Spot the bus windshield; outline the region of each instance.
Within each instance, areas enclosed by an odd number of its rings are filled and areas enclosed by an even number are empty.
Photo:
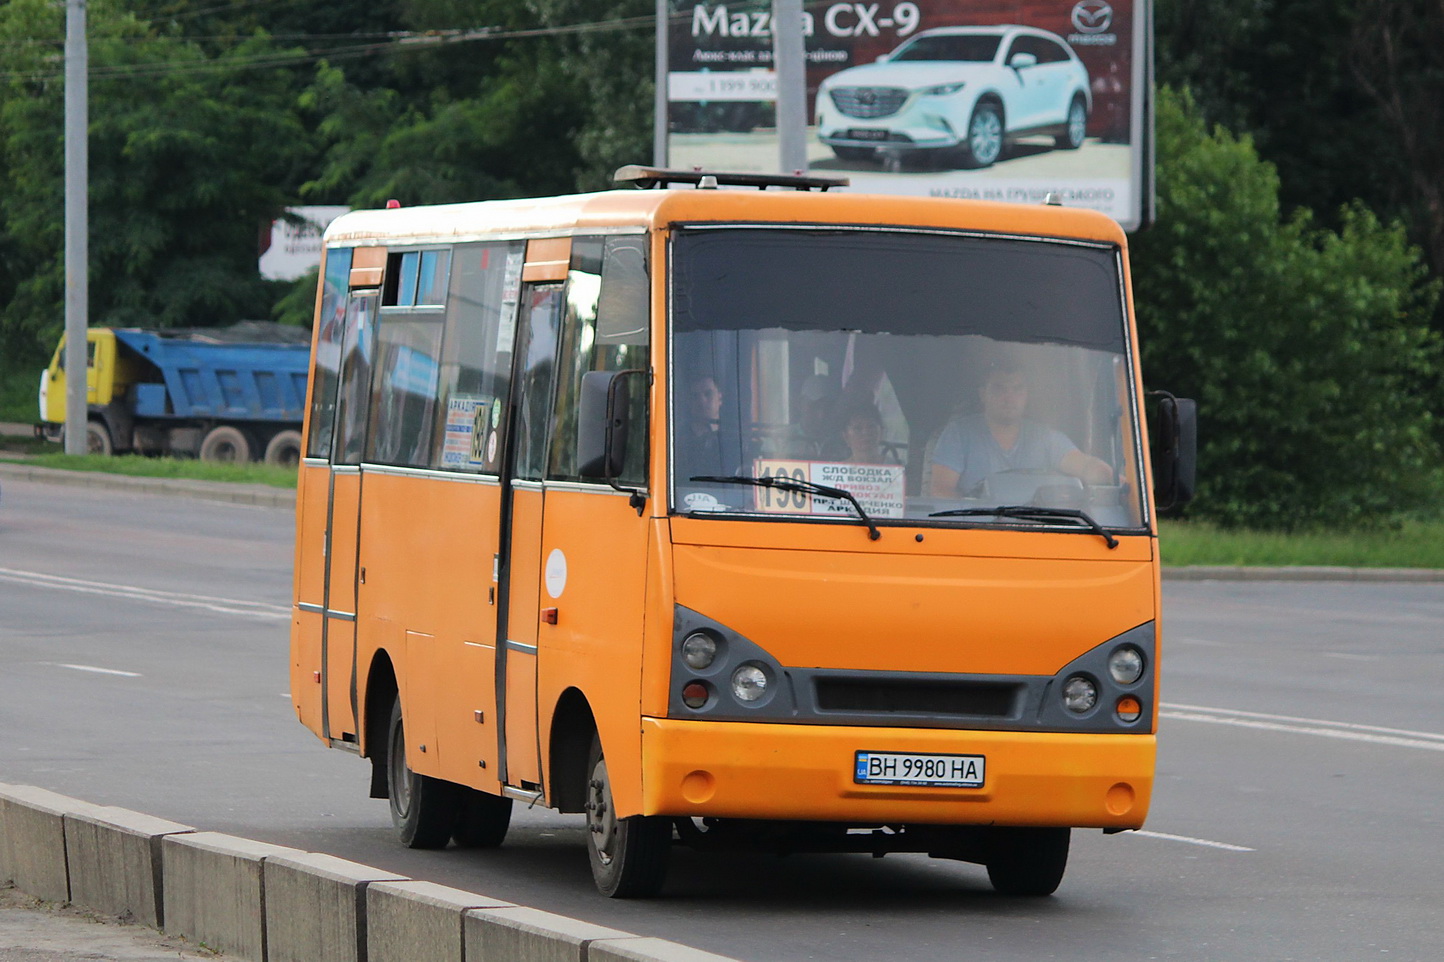
[[[813,228],[679,228],[672,239],[672,506],[698,517],[785,516],[857,521],[861,510],[878,524],[1058,526],[1078,517],[1111,529],[1140,529],[1145,523],[1138,422],[1119,251],[1109,245],[897,230]],[[816,493],[817,485],[848,491],[856,501]],[[776,477],[803,484],[758,484],[755,479]],[[1016,509],[991,516],[993,506]]]

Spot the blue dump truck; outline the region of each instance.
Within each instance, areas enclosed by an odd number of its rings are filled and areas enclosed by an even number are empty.
[[[87,335],[88,447],[93,454],[129,453],[189,455],[212,461],[245,461],[261,459],[273,464],[294,464],[299,460],[309,358],[309,333],[303,329],[254,320],[221,328],[160,330],[90,328]],[[53,440],[61,439],[65,418],[65,344],[63,338],[40,381],[38,433]]]

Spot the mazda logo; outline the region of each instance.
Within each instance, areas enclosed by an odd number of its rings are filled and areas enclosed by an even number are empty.
[[[1074,27],[1081,33],[1093,34],[1105,32],[1110,28],[1113,14],[1110,4],[1103,0],[1079,0],[1072,9],[1071,20]]]

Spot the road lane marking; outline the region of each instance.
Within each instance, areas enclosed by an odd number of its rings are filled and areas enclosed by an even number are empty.
[[[42,587],[159,604],[175,607],[203,609],[219,613],[274,620],[290,619],[290,608],[278,605],[150,589],[127,585],[90,581],[82,579],[4,568],[0,568],[0,581],[37,587]]]
[[[124,677],[142,677],[141,673],[114,669],[109,669],[96,666],[62,663],[45,663],[58,667],[87,672]]]
[[[1244,846],[1198,838],[1146,830],[1138,830],[1121,834],[1139,836],[1162,840],[1178,842],[1236,852],[1253,852],[1257,849]]]
[[[1167,719],[1193,721],[1272,731],[1311,735],[1383,745],[1438,751],[1444,751],[1444,734],[1399,729],[1281,715],[1176,704],[1161,705],[1160,716]]]

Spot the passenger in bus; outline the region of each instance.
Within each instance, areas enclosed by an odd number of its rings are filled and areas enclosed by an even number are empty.
[[[826,376],[812,375],[802,382],[798,395],[800,402],[800,417],[788,433],[783,454],[789,457],[810,460],[820,460],[838,453],[836,440],[830,429],[836,403],[836,388]]]
[[[1054,472],[1078,478],[1088,485],[1113,484],[1116,474],[1107,463],[1080,450],[1066,435],[1024,416],[1028,402],[1028,387],[1020,364],[1011,360],[995,364],[981,387],[982,413],[954,418],[941,432],[933,451],[928,487],[933,497],[978,497],[988,476],[1009,471],[1033,471]]]
[[[720,419],[723,396],[714,377],[705,374],[694,378],[688,384],[684,398],[684,411],[676,433],[677,438],[678,478],[684,480],[697,476],[718,476],[730,473],[724,469],[720,438]]]
[[[883,422],[876,405],[868,401],[859,401],[850,406],[845,412],[842,433],[842,439],[847,448],[848,454],[844,460],[852,463],[873,464],[897,463],[897,458],[889,454],[883,444]]]

